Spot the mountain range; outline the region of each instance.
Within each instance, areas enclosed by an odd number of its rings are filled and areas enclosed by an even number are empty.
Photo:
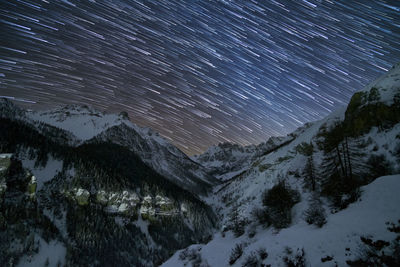
[[[154,131],[134,125],[124,111],[117,115],[97,111],[89,107],[73,105],[47,111],[27,111],[4,98],[0,103],[0,262],[7,266],[191,266],[396,266],[400,261],[399,248],[400,202],[400,67],[398,63],[381,77],[353,95],[347,107],[341,107],[322,120],[308,123],[285,137],[272,137],[261,144],[244,147],[236,144],[222,143],[211,147],[202,154],[189,157]]]

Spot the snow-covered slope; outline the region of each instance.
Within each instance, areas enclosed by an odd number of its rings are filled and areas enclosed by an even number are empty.
[[[215,176],[219,179],[223,181],[231,178],[235,175],[245,170],[249,166],[251,161],[256,153],[256,146],[253,145],[244,147],[237,144],[225,143],[221,143],[217,145],[209,147],[207,151],[202,154],[193,156],[192,159],[208,169],[208,173],[216,175]]]
[[[255,236],[251,238],[246,235],[236,238],[231,233],[227,233],[225,237],[219,234],[215,236],[213,240],[206,245],[194,245],[189,248],[198,251],[204,261],[208,262],[209,266],[229,266],[228,262],[232,250],[236,244],[244,243],[244,253],[233,266],[241,266],[245,258],[252,253],[256,253],[261,248],[265,248],[268,254],[267,259],[262,263],[274,266],[285,266],[282,258],[288,255],[284,252],[288,246],[294,253],[299,249],[304,249],[307,266],[346,266],[346,261],[355,259],[359,254],[360,236],[369,236],[374,239],[391,240],[395,239],[395,234],[387,230],[387,222],[396,223],[400,218],[400,197],[398,193],[400,189],[400,175],[394,175],[379,178],[372,183],[362,188],[363,193],[360,201],[352,204],[346,209],[334,214],[328,214],[327,223],[323,228],[308,225],[301,217],[304,207],[304,203],[300,203],[295,207],[293,212],[297,215],[298,221],[290,227],[277,232],[272,229],[264,229],[258,225]],[[181,250],[161,266],[168,267],[174,267],[185,266],[186,260],[180,260]],[[328,256],[332,257],[332,260],[322,263],[320,259]]]
[[[76,145],[80,142],[74,134],[67,130],[62,129],[61,127],[57,127],[57,125],[51,125],[44,122],[35,120],[31,115],[32,113],[27,111],[24,109],[17,106],[9,100],[5,98],[0,98],[0,119],[10,120],[13,121],[17,121],[25,124],[25,126],[34,128],[42,134],[48,137],[53,141],[58,143],[72,145]]]
[[[81,141],[85,141],[92,138],[103,131],[113,126],[118,125],[124,122],[129,124],[129,119],[128,119],[122,115],[110,114],[103,113],[86,106],[72,105],[47,111],[41,111],[37,112],[33,111],[27,113],[27,116],[32,120],[41,122],[63,129],[72,133]],[[133,124],[130,125],[134,128]]]
[[[296,177],[303,168],[306,157],[296,152],[296,147],[302,143],[310,143],[318,134],[320,129],[323,125],[328,127],[344,119],[345,108],[341,108],[332,113],[327,117],[322,120],[309,124],[296,130],[293,134],[296,138],[285,145],[255,159],[253,163],[243,172],[215,188],[215,194],[210,198],[209,202],[214,204],[217,210],[221,212],[223,224],[228,220],[228,214],[237,209],[244,218],[249,217],[254,207],[260,205],[262,193],[276,184],[279,179],[288,173],[293,187],[302,188],[302,182]],[[322,158],[322,151],[316,152],[315,159]]]
[[[223,181],[229,180],[235,176],[240,174],[245,171],[251,166],[252,162],[261,156],[269,153],[284,145],[289,143],[293,140],[297,133],[296,132],[292,134],[284,137],[270,137],[267,142],[264,142],[258,145],[242,146],[230,143],[221,143],[215,146],[212,146],[202,154],[193,156],[192,159],[207,168],[209,174],[213,175],[220,180]]]
[[[270,144],[271,149],[259,149],[262,153],[256,154],[251,161],[251,165],[247,167],[243,166],[243,172],[221,185],[216,187],[215,191],[216,193],[209,203],[216,203],[217,209],[221,209],[225,215],[230,208],[237,208],[242,212],[244,217],[248,216],[251,210],[257,203],[261,203],[261,195],[264,190],[272,187],[282,176],[288,176],[296,184],[300,187],[301,183],[298,177],[300,173],[303,169],[307,158],[296,150],[301,143],[313,143],[316,148],[314,158],[316,167],[321,163],[323,152],[317,148],[317,144],[320,140],[319,134],[324,129],[328,129],[339,123],[344,121],[346,118],[347,107],[342,107],[333,112],[323,119],[319,121],[306,124],[287,136],[286,139],[279,139],[273,143],[269,141],[264,144]],[[374,127],[368,131],[369,132],[360,138],[366,142],[372,142],[369,146],[366,151],[372,151],[365,156],[384,154],[394,165],[395,169],[400,167],[394,153],[394,149],[400,142],[397,136],[400,131],[400,125],[397,123],[394,127],[381,131]],[[397,64],[388,72],[374,82],[364,88],[361,92],[367,93],[374,87],[378,89],[380,96],[379,102],[388,106],[392,105],[396,94],[400,96],[400,64]],[[365,100],[365,105],[369,104],[368,100]],[[400,116],[396,121],[400,122]]]
[[[394,96],[395,94],[400,92],[400,62],[392,67],[389,71],[377,79],[366,86],[361,92],[369,92],[373,88],[378,88],[380,95],[380,99],[379,101],[388,105],[393,104]]]

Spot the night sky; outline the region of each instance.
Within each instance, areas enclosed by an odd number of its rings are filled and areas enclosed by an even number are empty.
[[[306,122],[320,119],[340,106],[347,104],[352,94],[380,75],[400,60],[400,1],[333,1],[249,1],[172,1],[166,0],[144,1],[74,1],[34,1],[0,0],[0,95],[16,100],[17,103],[33,109],[45,109],[72,103],[90,105],[98,109],[112,112],[127,111],[132,121],[141,126],[148,126],[161,133],[188,154],[204,151],[209,145],[227,141],[243,144],[259,143],[274,135],[285,135]]]

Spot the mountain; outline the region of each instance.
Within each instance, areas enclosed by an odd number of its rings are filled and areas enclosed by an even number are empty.
[[[289,136],[289,140],[274,148],[257,154],[254,147],[249,148],[232,145],[223,145],[209,150],[194,159],[206,166],[216,168],[220,165],[228,173],[232,170],[223,166],[228,166],[230,161],[242,162],[239,173],[215,188],[213,197],[208,200],[217,212],[222,226],[219,233],[215,233],[212,240],[206,244],[196,244],[178,252],[161,266],[186,266],[190,264],[202,264],[206,266],[390,266],[398,266],[400,260],[398,256],[400,217],[399,197],[400,179],[400,62],[381,77],[353,95],[348,106],[337,110],[322,120],[304,125]],[[220,172],[218,177],[223,177],[226,173]]]
[[[226,143],[209,148],[205,153],[189,158],[154,132],[132,124],[124,113],[117,115],[103,113],[84,106],[71,106],[44,112],[26,111],[3,99],[0,105],[0,262],[12,266],[119,266],[383,266],[400,266],[400,216],[399,198],[400,180],[400,63],[384,75],[353,95],[347,107],[340,108],[322,120],[306,124],[285,137],[273,137],[263,143],[247,147]]]
[[[218,144],[217,146],[212,146],[203,153],[199,155],[194,155],[192,159],[206,168],[207,172],[222,181],[225,181],[230,179],[246,170],[253,161],[263,155],[271,152],[286,144],[290,143],[296,136],[297,132],[301,130],[301,127],[299,130],[284,137],[270,137],[267,142],[264,142],[258,145],[243,146],[226,142]]]
[[[3,100],[1,107],[3,109],[2,116],[5,117],[9,114],[35,125],[46,125],[46,127],[53,127],[64,130],[64,132],[68,137],[69,143],[76,146],[84,143],[97,142],[101,141],[110,142],[126,147],[135,153],[147,164],[159,173],[171,181],[195,193],[207,194],[211,187],[219,182],[212,175],[208,174],[202,166],[194,162],[187,156],[177,148],[167,141],[157,133],[148,128],[141,128],[130,122],[128,115],[123,111],[119,115],[100,112],[86,106],[70,105],[52,110],[35,112],[36,111],[24,111],[12,105],[9,101]]]
[[[211,187],[219,183],[211,174],[207,173],[204,167],[191,160],[188,156],[162,138],[156,133],[149,129],[137,131],[128,125],[124,123],[120,125],[111,127],[98,135],[87,141],[87,143],[103,141],[110,142],[126,147],[140,156],[142,160],[158,172],[180,186],[192,192],[205,195],[210,191]]]
[[[191,180],[187,173],[201,175],[200,167],[152,132],[137,128],[122,116],[102,114],[84,107],[68,107],[62,110],[43,113],[26,112],[4,99],[0,106],[0,262],[13,266],[17,264],[24,266],[56,265],[79,266],[97,265],[106,266],[153,266],[162,262],[178,249],[193,243],[208,240],[218,222],[212,209],[201,200],[211,184],[199,178]],[[174,163],[176,169],[183,163],[191,164],[192,172],[182,171],[173,175],[182,175],[179,181],[161,174],[144,161],[144,149],[157,149],[158,158],[168,154],[169,158],[162,161],[166,165]],[[197,187],[190,191],[190,186]],[[115,134],[121,134],[121,139]]]
[[[249,146],[243,147],[237,144],[227,143],[221,143],[216,146],[212,146],[207,149],[203,154],[193,156],[192,159],[196,162],[207,168],[208,173],[214,176],[223,181],[231,178],[235,175],[241,172],[243,167],[247,167],[256,154],[256,146]]]

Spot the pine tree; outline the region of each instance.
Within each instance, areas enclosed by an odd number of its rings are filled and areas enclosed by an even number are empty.
[[[374,88],[371,88],[368,96],[368,101],[371,102],[375,102],[380,100],[380,95],[379,91],[376,87],[372,87]]]
[[[312,143],[309,144],[309,148],[307,151],[307,155],[306,153],[307,159],[306,164],[303,171],[304,183],[305,187],[306,187],[314,191],[317,189],[317,173],[315,167],[313,153],[314,155],[314,151]]]
[[[322,227],[326,222],[326,218],[325,211],[322,205],[319,195],[315,193],[314,192],[309,201],[309,207],[305,212],[305,219],[307,223],[317,225],[315,226]]]
[[[324,157],[321,165],[322,173],[322,177],[325,177],[322,185],[323,193],[331,197],[336,207],[345,207],[349,202],[357,200],[357,188],[362,184],[360,177],[362,176],[365,169],[365,165],[363,162],[363,158],[364,154],[362,152],[363,144],[358,139],[347,137],[350,136],[346,133],[344,125],[341,123],[335,125],[331,130],[323,133],[324,139],[323,147],[324,153]],[[343,196],[348,194],[348,200],[343,201]]]
[[[381,155],[371,155],[368,160],[367,163],[368,173],[365,177],[365,181],[366,183],[371,182],[378,177],[392,174],[393,171],[391,162],[387,160],[386,156],[383,154],[379,154]]]
[[[240,217],[239,213],[236,208],[235,208],[230,215],[231,226],[235,236],[238,237],[244,234],[245,221],[241,218]]]

